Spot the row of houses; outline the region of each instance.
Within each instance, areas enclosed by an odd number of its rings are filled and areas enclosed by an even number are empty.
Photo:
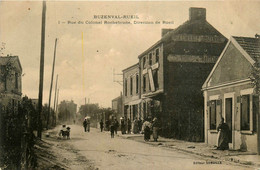
[[[123,104],[122,115],[133,120],[137,117],[145,120],[148,116],[155,117],[159,117],[162,123],[162,135],[179,139],[193,141],[203,141],[211,145],[216,145],[217,137],[217,128],[222,116],[230,129],[229,147],[232,149],[255,151],[260,148],[260,136],[259,115],[259,97],[252,82],[252,73],[255,71],[256,63],[259,63],[260,47],[259,35],[253,38],[247,37],[240,37],[232,36],[228,41],[223,35],[206,21],[206,8],[189,8],[189,20],[184,23],[175,29],[162,29],[162,35],[161,39],[139,55],[137,63],[123,70],[123,93],[122,98]]]

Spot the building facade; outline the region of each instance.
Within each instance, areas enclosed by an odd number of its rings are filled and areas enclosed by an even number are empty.
[[[132,122],[135,118],[139,118],[140,116],[139,112],[140,108],[140,95],[139,80],[140,82],[139,75],[139,64],[137,63],[123,70],[123,94],[122,99],[123,97],[124,116],[125,118],[129,118]]]
[[[0,104],[2,107],[3,112],[7,107],[11,107],[14,111],[18,109],[18,105],[21,100],[22,90],[22,68],[18,56],[8,56],[4,57],[0,57],[0,74],[1,72],[0,79]]]
[[[259,62],[260,52],[260,42],[259,38],[239,37],[231,37],[225,48],[219,58],[217,62],[202,87],[204,94],[205,142],[211,145],[216,145],[217,137],[217,127],[219,124],[222,116],[229,127],[229,148],[238,150],[237,149],[255,152],[259,149],[258,145],[260,144],[257,138],[259,131],[258,114],[259,116],[259,97],[256,93],[255,89],[250,78],[254,70],[254,66],[255,62]]]
[[[217,60],[227,41],[227,39],[206,21],[206,8],[190,8],[189,20],[184,23],[175,29],[163,29],[161,39],[149,48],[139,55],[140,75],[140,87],[141,111],[144,118],[150,115],[152,117],[156,116],[160,118],[162,123],[162,136],[173,137],[178,139],[194,141],[203,141],[204,134],[203,120],[204,122],[203,105],[203,95],[201,91],[201,87]]]

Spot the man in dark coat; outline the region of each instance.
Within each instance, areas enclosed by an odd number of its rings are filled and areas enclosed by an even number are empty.
[[[115,123],[114,128],[115,134],[117,134],[117,130],[119,126],[119,123],[115,117]]]
[[[104,124],[102,119],[101,118],[100,125],[101,133],[103,130],[103,126]]]
[[[84,130],[86,133],[87,129],[87,120],[85,119],[83,123]]]
[[[110,130],[111,134],[111,138],[115,138],[114,137],[115,123],[115,121],[112,117],[111,121]]]
[[[229,144],[228,146],[229,138],[229,126],[225,123],[224,122],[224,118],[222,118],[221,122],[217,128],[217,131],[220,131],[219,134],[220,132],[218,140],[218,145],[217,149],[222,150],[230,149],[229,148]]]
[[[131,121],[128,117],[127,122],[128,135],[129,134],[131,133]]]

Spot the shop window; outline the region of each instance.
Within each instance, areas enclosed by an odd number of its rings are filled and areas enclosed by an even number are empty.
[[[250,95],[242,95],[241,98],[241,130],[250,130]]]
[[[210,130],[216,130],[216,100],[212,100],[211,102],[210,100],[209,107],[209,114],[210,126]]]

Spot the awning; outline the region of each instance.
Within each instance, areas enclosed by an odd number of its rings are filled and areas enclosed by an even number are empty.
[[[141,99],[139,99],[125,103],[125,105],[135,105],[141,103]]]
[[[142,95],[142,98],[154,98],[159,97],[161,97],[159,96],[163,94],[163,90],[158,90],[158,91],[145,94]]]

